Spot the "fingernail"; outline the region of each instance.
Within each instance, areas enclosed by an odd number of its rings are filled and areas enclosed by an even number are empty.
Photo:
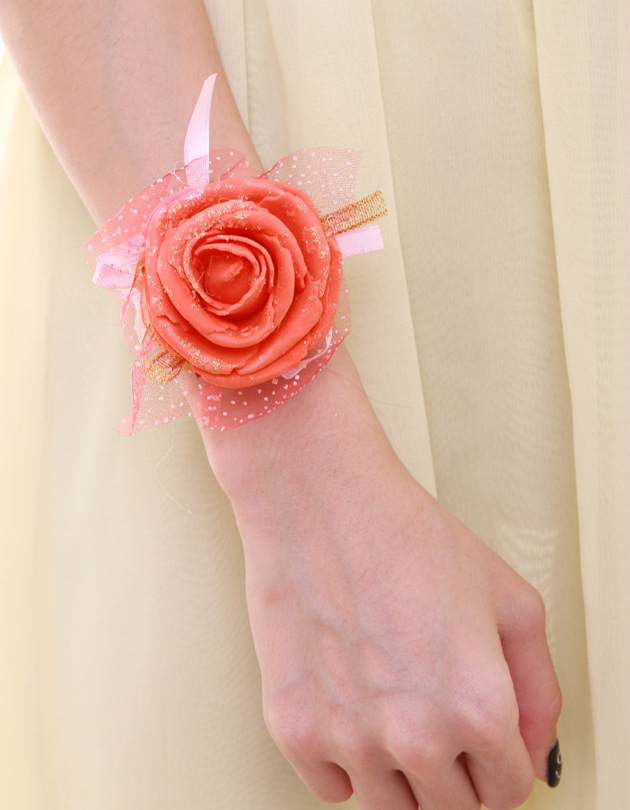
[[[558,739],[548,755],[547,764],[547,783],[550,788],[556,788],[560,782],[562,771],[562,759]]]

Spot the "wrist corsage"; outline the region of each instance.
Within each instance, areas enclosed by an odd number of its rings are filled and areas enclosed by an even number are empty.
[[[379,226],[364,227],[387,212],[380,191],[355,202],[354,181],[362,154],[351,150],[322,148],[294,152],[258,176],[240,153],[225,149],[208,152],[210,107],[215,75],[206,80],[187,131],[184,168],[170,173],[131,199],[83,247],[97,285],[117,291],[122,297],[121,330],[135,357],[132,368],[133,408],[117,429],[127,434],[165,424],[182,415],[194,415],[206,428],[225,430],[260,417],[286,401],[323,368],[350,330],[350,312],[342,277],[342,258],[383,248]]]

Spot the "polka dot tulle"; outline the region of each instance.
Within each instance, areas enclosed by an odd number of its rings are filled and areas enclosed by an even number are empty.
[[[223,430],[234,428],[263,416],[291,398],[322,369],[350,330],[350,311],[347,292],[342,284],[332,326],[323,339],[306,354],[297,366],[265,382],[241,388],[220,388],[205,380],[157,340],[148,323],[139,276],[145,257],[145,245],[150,223],[157,214],[180,200],[194,199],[203,189],[189,189],[186,178],[194,175],[183,167],[158,180],[126,203],[84,247],[86,257],[95,274],[95,282],[119,294],[122,304],[121,331],[134,357],[132,369],[132,409],[117,429],[128,435],[162,426],[182,416],[194,416],[206,429]],[[209,163],[208,177],[211,184],[228,179],[260,177],[272,182],[286,183],[307,194],[321,218],[355,201],[355,181],[362,154],[353,150],[317,148],[299,151],[287,156],[262,175],[256,175],[242,155],[232,150],[218,150],[201,159]]]

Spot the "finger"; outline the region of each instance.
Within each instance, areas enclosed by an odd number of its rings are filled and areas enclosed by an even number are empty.
[[[517,727],[515,727],[512,736],[499,745],[500,736],[495,736],[495,742],[485,747],[484,754],[466,753],[465,758],[467,768],[478,796],[482,803],[492,810],[496,808],[517,808],[530,796],[535,777],[533,767],[527,750]]]
[[[352,782],[360,810],[418,810],[418,803],[406,778],[400,771],[374,771],[369,773],[360,775],[352,774]]]
[[[405,773],[408,782],[416,798],[421,810],[479,810],[480,802],[462,757],[457,757],[450,768],[442,773],[433,773],[430,780],[421,778],[411,773]]]
[[[322,762],[317,765],[305,767],[293,765],[298,775],[311,794],[325,802],[334,803],[344,802],[352,796],[353,788],[351,781],[346,771],[336,764],[331,762]]]
[[[530,757],[519,730],[519,712],[511,677],[501,648],[499,634],[494,634],[494,660],[487,661],[483,671],[476,673],[477,677],[467,693],[466,700],[458,705],[456,719],[461,749],[465,752],[463,758],[478,797],[489,808],[513,808],[519,806],[528,798],[533,786],[535,775]]]
[[[508,614],[501,619],[499,629],[501,636],[504,656],[511,675],[519,711],[520,732],[528,751],[537,777],[546,782],[548,778],[548,758],[557,740],[556,727],[562,704],[562,697],[546,639],[544,603],[537,592],[530,592],[526,598],[512,603]]]

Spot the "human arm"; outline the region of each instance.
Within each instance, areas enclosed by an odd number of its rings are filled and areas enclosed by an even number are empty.
[[[188,0],[184,5],[173,0],[94,0],[78,3],[73,0],[0,0],[0,33],[42,127],[61,162],[96,222],[101,225],[129,198],[181,162],[186,129],[200,89],[207,76],[217,72],[210,137],[211,148],[229,146],[245,154],[254,168],[262,168],[229,88],[202,0]]]
[[[324,371],[293,400],[260,421],[223,434],[203,433],[211,463],[234,508],[245,549],[248,607],[262,673],[266,719],[273,736],[312,792],[329,801],[343,801],[354,789],[363,810],[421,807],[425,810],[477,807],[477,793],[488,807],[517,807],[530,793],[534,774],[545,780],[547,755],[553,744],[562,699],[545,640],[544,609],[541,596],[419,485],[397,459],[371,407],[349,357],[340,349]]]
[[[312,581],[324,588],[332,581],[338,581],[346,562],[345,553],[358,553],[357,558],[372,560],[372,572],[391,582],[386,594],[376,602],[386,606],[390,603],[387,593],[406,592],[396,572],[381,555],[391,547],[391,533],[395,518],[407,516],[404,522],[410,526],[420,514],[414,506],[421,493],[417,485],[411,486],[409,478],[392,456],[368,409],[364,409],[365,397],[359,402],[354,393],[356,389],[333,384],[352,376],[351,366],[343,366],[344,355],[339,353],[336,362],[303,392],[274,416],[246,428],[241,436],[237,430],[222,438],[208,437],[212,443],[221,441],[224,455],[220,459],[218,450],[210,448],[210,453],[219,479],[230,494],[241,525],[248,563],[249,582],[257,572],[262,580],[266,568],[258,560],[273,561],[275,552],[284,552],[286,544],[279,541],[289,534],[295,534],[295,527],[305,511],[305,493],[313,493],[316,514],[327,516],[326,521],[333,526],[333,531],[311,519],[307,521],[308,532],[302,535],[303,545],[294,549],[307,553],[315,550],[305,570],[319,572]],[[168,134],[157,130],[156,149],[164,154],[164,165],[158,166],[144,146],[145,138],[144,128],[151,128],[151,107],[147,107],[147,116],[139,116],[129,130],[127,116],[133,114],[135,102],[147,93],[147,80],[144,72],[133,93],[129,88],[136,82],[135,70],[129,70],[130,76],[120,76],[121,87],[116,86],[106,97],[106,115],[96,119],[93,127],[86,130],[86,136],[101,138],[99,127],[120,115],[121,119],[114,128],[114,141],[112,146],[111,135],[105,141],[105,147],[97,151],[98,160],[92,165],[88,152],[86,161],[77,167],[72,162],[76,160],[75,149],[81,149],[81,143],[74,143],[63,159],[69,161],[72,175],[91,208],[100,219],[98,208],[90,200],[93,186],[102,183],[107,190],[117,173],[111,171],[112,158],[118,161],[118,151],[125,151],[132,142],[132,158],[129,162],[130,172],[137,161],[139,170],[130,190],[121,188],[121,197],[104,212],[109,214],[130,194],[169,169],[181,156],[181,147],[170,150]],[[265,655],[265,648],[280,638],[284,626],[290,628],[291,615],[277,622],[267,622],[256,604],[255,594],[250,586],[250,604],[257,647],[260,653],[267,708],[273,733],[280,738],[268,697],[274,693],[277,674],[269,665],[269,657]],[[241,455],[242,468],[248,475],[257,470],[259,480],[248,490],[235,487],[226,475],[222,459],[227,458],[232,475],[238,465],[239,443],[245,441],[247,455]],[[176,38],[177,47],[161,47],[159,39],[152,42],[148,51],[162,54],[173,70],[173,64],[180,70],[179,60],[190,48],[186,37]],[[258,496],[271,481],[268,469],[257,460],[256,452],[273,447],[278,463],[272,468],[274,491],[265,493],[264,504]],[[287,516],[285,528],[269,524],[263,536],[257,529],[265,504],[267,509],[274,505],[273,513],[284,512]],[[343,479],[330,475],[335,469],[321,469],[320,459],[333,458],[341,446],[348,461]],[[296,637],[302,647],[317,650],[320,636],[307,621],[299,622],[299,631]],[[412,694],[414,708],[410,715],[414,728],[424,728],[426,714],[422,705],[423,691],[417,687]],[[58,130],[48,122],[45,109],[40,115],[53,142],[64,141],[64,130],[68,128],[68,117],[64,118]],[[81,108],[80,123],[90,120],[90,110],[99,110],[100,97],[86,94],[86,104]],[[342,593],[352,594],[357,578],[352,576],[342,591],[335,589],[328,600],[334,608]],[[368,531],[379,524],[375,518],[380,515],[391,516],[387,530],[375,538]],[[294,554],[290,559],[282,559],[280,567],[287,583],[294,581],[289,564],[297,558]],[[379,488],[365,474],[371,465],[383,473]],[[356,519],[347,514],[347,506],[340,510],[337,502],[341,493],[348,495],[346,499],[353,507]],[[359,677],[353,688],[367,712],[365,691]],[[348,665],[352,667],[356,663],[352,645],[341,644],[341,649],[347,652]],[[481,649],[476,667],[481,673],[489,656],[487,649]],[[63,103],[63,99],[50,101],[50,87],[42,94],[40,105]],[[334,429],[330,405],[343,421],[343,430]],[[436,652],[446,653],[452,638],[447,634],[446,641],[436,646]],[[330,539],[339,539],[342,543],[338,554],[332,556]],[[150,56],[138,58],[137,49],[128,65],[143,64]],[[450,742],[453,749],[469,743],[456,735]],[[433,555],[426,553],[426,570],[431,571],[436,561]],[[314,718],[323,717],[325,707],[313,704]],[[131,98],[132,103],[117,109],[118,97]],[[174,115],[173,130],[184,131],[185,122],[180,126],[179,117]],[[97,174],[85,182],[80,179],[83,169]],[[438,716],[442,725],[448,718],[441,712],[446,704],[435,702],[440,708]],[[403,553],[408,540],[401,544],[397,560],[411,558]],[[367,514],[373,514],[371,525],[361,525],[360,519]],[[91,44],[90,54],[98,50],[100,33]],[[140,148],[135,147],[134,125],[143,131],[138,133]],[[173,25],[164,26],[164,36],[173,37]],[[485,559],[480,546],[473,556],[474,560]],[[339,561],[337,568],[323,565],[322,560],[335,561]],[[428,627],[426,612],[418,611],[424,627]],[[422,738],[414,742],[421,754],[424,744]],[[115,36],[107,42],[110,49],[118,43]],[[200,81],[195,81],[195,89],[190,104],[191,109]],[[404,598],[405,607],[410,607],[409,593]],[[215,106],[215,115],[222,115],[222,107]],[[35,99],[38,95],[31,86],[30,96]],[[291,747],[283,746],[295,761]],[[436,511],[437,507],[427,498],[426,503]],[[379,750],[389,751],[383,740]],[[398,653],[393,649],[388,654],[395,659]],[[155,169],[147,170],[146,165],[154,162]],[[443,683],[444,695],[448,691],[449,683]],[[84,63],[91,64],[91,56],[85,56]],[[296,489],[293,485],[300,480],[304,483]],[[204,74],[215,69],[213,65],[204,70]],[[178,99],[176,90],[172,95],[173,103]],[[103,191],[98,187],[95,193],[98,198]],[[422,522],[422,536],[428,535]],[[403,644],[400,654],[405,658],[405,648]],[[281,496],[280,502],[273,499],[277,493]],[[169,120],[166,112],[159,120]],[[151,5],[152,12],[156,14],[156,4]],[[63,147],[57,146],[58,152],[63,155]],[[94,91],[98,92],[99,83],[95,82]],[[338,485],[330,492],[331,482]],[[356,739],[356,744],[361,747],[362,739]],[[288,645],[285,652],[295,652]],[[412,537],[416,528],[405,536]],[[353,486],[348,488],[348,480],[353,481]],[[293,602],[298,605],[298,592]],[[433,661],[438,664],[441,658],[435,657]],[[374,550],[366,557],[366,549]],[[291,474],[287,477],[280,467]],[[420,572],[415,577],[421,583]],[[46,27],[51,30],[49,17]],[[313,760],[316,766],[318,760],[316,755]],[[371,587],[366,593],[375,593]],[[313,409],[313,396],[317,399]],[[263,592],[264,584],[257,591]],[[366,571],[363,580],[371,572]],[[440,589],[439,598],[445,589]],[[91,143],[90,151],[96,146]],[[259,550],[256,558],[254,549]]]

